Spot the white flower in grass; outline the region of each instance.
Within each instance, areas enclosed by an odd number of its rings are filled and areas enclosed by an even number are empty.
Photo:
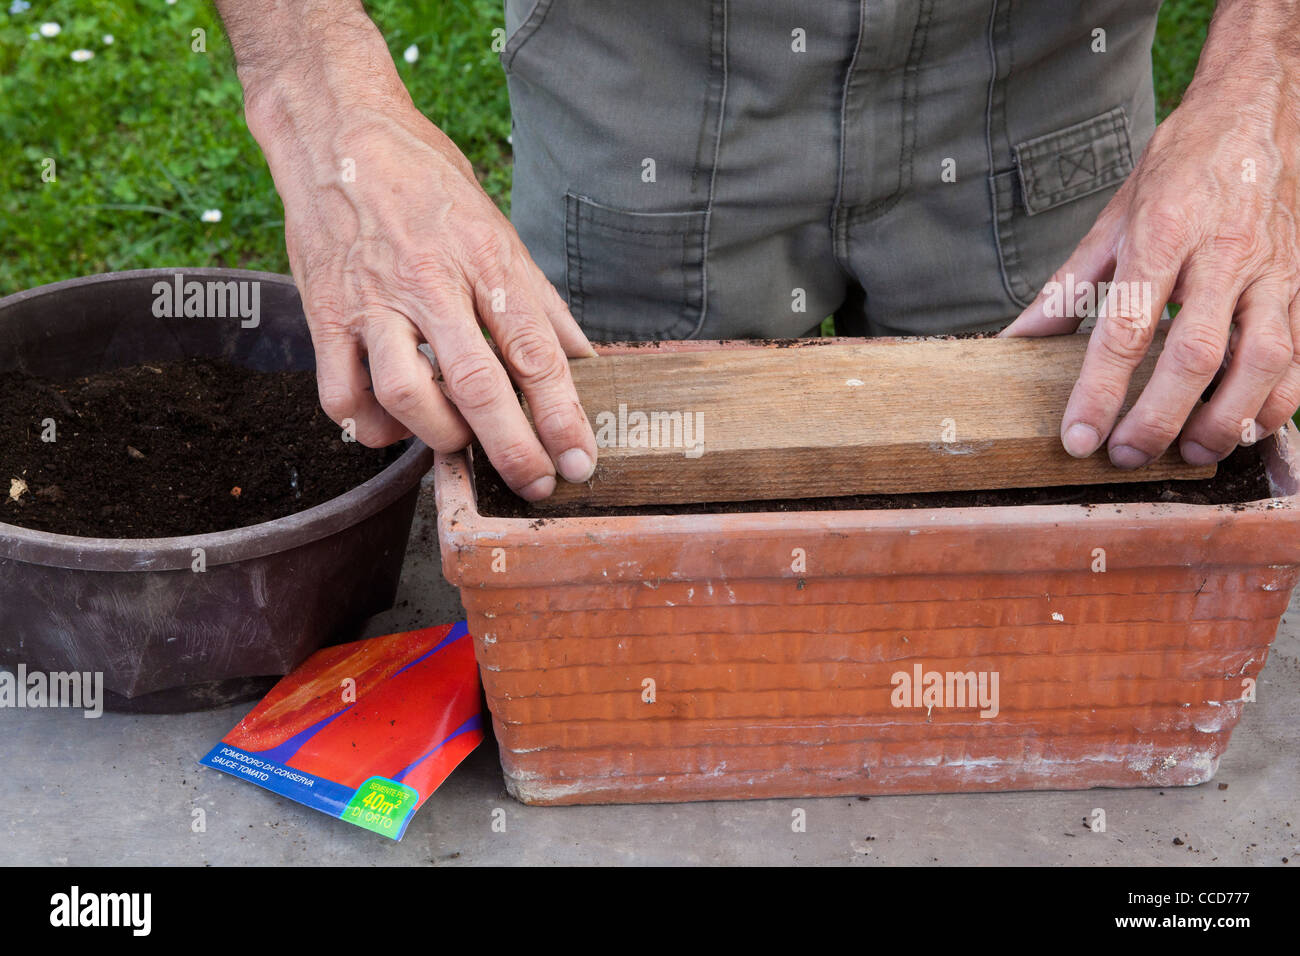
[[[218,209],[208,209],[203,211],[200,217],[201,221],[207,223],[214,223],[222,221],[222,212]]]
[[[419,52],[418,48],[414,43],[404,50],[403,57],[408,64],[414,64],[417,60],[419,56]]]
[[[93,51],[86,49],[78,49],[71,52],[70,55],[71,59],[76,62],[86,62],[94,57]]]
[[[61,25],[55,22],[45,22],[40,25],[38,29],[41,36],[48,38],[56,37],[61,31]]]
[[[102,37],[102,41],[104,45],[112,45],[114,42],[114,36],[111,34],[106,34]]]

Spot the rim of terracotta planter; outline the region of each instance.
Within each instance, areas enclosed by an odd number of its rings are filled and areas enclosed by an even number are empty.
[[[220,532],[155,538],[97,538],[42,532],[0,521],[0,558],[63,568],[96,571],[158,571],[191,569],[193,548],[204,548],[208,566],[228,564],[262,557],[317,541],[377,514],[406,493],[432,465],[433,450],[415,437],[400,457],[367,481],[328,501],[281,518]],[[0,300],[0,314],[15,304],[77,287],[183,272],[186,276],[228,278],[234,273],[264,283],[294,287],[293,278],[276,273],[220,268],[194,268],[178,266],[104,273],[74,278],[15,293]]]
[[[444,573],[454,585],[501,587],[500,577],[476,554],[497,544],[527,554],[535,547],[552,557],[512,565],[509,587],[639,580],[646,578],[646,561],[636,560],[628,541],[656,539],[666,544],[649,563],[661,564],[673,547],[684,548],[688,539],[713,540],[714,557],[744,563],[744,538],[789,538],[798,529],[841,531],[863,536],[864,546],[902,547],[907,539],[922,535],[981,533],[1004,546],[975,553],[954,550],[934,572],[1013,572],[1035,568],[1034,536],[1057,532],[1064,526],[1104,534],[1111,545],[1136,554],[1160,550],[1151,537],[1173,520],[1186,529],[1216,537],[1217,563],[1300,563],[1300,431],[1290,422],[1286,428],[1261,441],[1272,497],[1246,503],[1215,505],[1146,502],[1099,505],[1065,504],[903,509],[631,515],[566,517],[543,515],[513,519],[480,514],[467,452],[435,456],[435,481]],[[774,347],[770,341],[688,341],[596,347],[604,355],[636,350],[699,351],[717,348]],[[555,549],[570,549],[573,555],[605,546],[627,549],[630,560],[615,564],[574,562],[559,574],[555,566]],[[816,347],[829,339],[777,343],[781,347]],[[1152,564],[1168,564],[1170,557],[1152,555]],[[698,568],[684,575],[708,573]]]

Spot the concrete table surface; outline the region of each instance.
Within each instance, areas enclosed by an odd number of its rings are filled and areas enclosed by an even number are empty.
[[[1257,687],[1258,701],[1246,708],[1214,781],[1192,788],[753,801],[637,806],[530,808],[513,801],[504,791],[493,741],[487,740],[418,811],[401,844],[355,828],[219,772],[197,766],[196,761],[252,707],[248,704],[182,716],[106,715],[89,721],[78,711],[0,709],[0,864],[144,865],[801,864],[1057,864],[1200,865],[1223,864],[1300,865],[1300,626],[1300,600],[1294,597]],[[462,615],[457,594],[440,575],[431,486],[425,485],[396,608],[371,621],[366,633],[373,635],[456,620]],[[1096,807],[1106,811],[1106,831],[1094,833],[1083,824]],[[806,811],[806,831],[791,829],[796,808]],[[204,831],[194,832],[195,809],[203,810]]]

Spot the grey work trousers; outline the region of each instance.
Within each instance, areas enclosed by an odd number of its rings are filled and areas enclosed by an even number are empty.
[[[921,335],[992,329],[1012,318],[1060,266],[1133,167],[1155,124],[1150,53],[1160,0],[506,0],[507,36],[501,55],[511,98],[515,160],[512,219],[534,258],[593,340],[771,337],[806,335],[832,313],[841,335]]]

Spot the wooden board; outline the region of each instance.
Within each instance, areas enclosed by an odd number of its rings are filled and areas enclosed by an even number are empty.
[[[597,472],[585,485],[562,482],[541,508],[800,498],[843,495],[1013,488],[1210,477],[1216,467],[1189,467],[1174,450],[1140,470],[1125,471],[1112,467],[1103,449],[1086,460],[1072,459],[1060,445],[1060,421],[1087,347],[1086,334],[1045,338],[810,340],[786,347],[699,348],[700,343],[622,351],[570,363],[575,383],[600,445]],[[1149,378],[1162,342],[1158,342],[1132,380],[1130,404]]]

